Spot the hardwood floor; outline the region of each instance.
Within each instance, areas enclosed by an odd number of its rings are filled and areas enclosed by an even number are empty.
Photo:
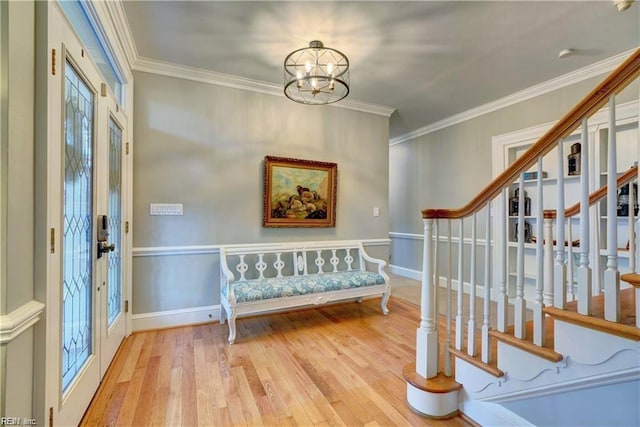
[[[449,420],[431,420],[415,414],[406,403],[406,384],[402,375],[402,366],[415,359],[415,334],[419,321],[419,308],[393,296],[389,303],[390,315],[381,315],[379,299],[366,300],[361,304],[350,302],[311,309],[239,319],[237,340],[233,346],[227,343],[228,326],[215,323],[171,329],[136,333],[126,339],[108,371],[81,424],[85,426],[137,426],[270,425],[327,425],[368,426],[401,425],[474,426],[460,416]]]

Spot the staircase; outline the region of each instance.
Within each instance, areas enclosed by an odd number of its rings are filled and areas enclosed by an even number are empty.
[[[617,205],[621,187],[638,181],[637,166],[621,174],[609,173],[604,186],[595,189],[594,160],[589,154],[589,119],[603,111],[608,115],[608,129],[613,130],[621,125],[616,119],[616,97],[640,76],[640,48],[464,207],[457,209],[423,209],[424,235],[421,318],[417,332],[416,361],[404,367],[408,402],[413,409],[430,417],[445,418],[460,411],[483,425],[640,425],[640,274],[635,273],[639,255],[636,229],[639,219],[633,208],[628,209],[629,241],[622,249],[630,260],[621,273]],[[536,216],[534,269],[536,286],[525,285],[525,209],[518,210],[516,272],[513,287],[507,276],[508,188],[519,188],[519,206],[524,206],[524,172],[537,171]],[[578,203],[567,207],[563,141],[579,134],[581,147]],[[553,149],[558,160],[557,179],[552,189],[543,185],[543,160]],[[616,171],[616,131],[608,132],[606,159],[609,171]],[[438,341],[438,314],[446,313],[445,340]],[[445,310],[438,308],[438,292],[448,292]],[[543,210],[543,198],[553,198],[556,210]],[[629,207],[634,207],[635,191],[629,191]],[[483,243],[479,243],[478,223],[482,224]],[[470,251],[465,251],[463,241],[470,241]]]

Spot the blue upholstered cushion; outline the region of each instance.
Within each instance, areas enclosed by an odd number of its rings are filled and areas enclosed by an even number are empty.
[[[377,273],[366,271],[351,271],[347,272],[326,273],[321,275],[299,276],[250,280],[231,283],[237,303],[317,293],[384,284],[384,277]]]

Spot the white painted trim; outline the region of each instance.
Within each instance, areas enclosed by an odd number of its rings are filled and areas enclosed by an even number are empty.
[[[160,256],[175,255],[213,254],[218,254],[219,252],[220,245],[201,245],[197,246],[172,246],[150,247],[134,247],[132,251],[133,257]]]
[[[409,240],[417,240],[422,241],[424,240],[424,236],[420,234],[403,233],[393,232],[389,232],[389,236],[393,239],[393,238]],[[482,246],[486,245],[486,239],[476,239],[476,244]],[[466,245],[472,245],[472,238],[464,238],[462,242]],[[439,238],[439,242],[448,242],[447,236],[441,235]],[[452,243],[459,243],[459,238],[457,237],[452,237]]]
[[[133,331],[138,331],[154,329],[158,329],[197,324],[215,321],[219,321],[221,306],[218,304],[209,306],[197,307],[156,312],[136,314],[132,315]]]
[[[284,97],[283,85],[264,82],[187,66],[141,57],[138,53],[126,14],[121,1],[106,2],[113,24],[117,31],[121,45],[133,70],[206,83]],[[359,111],[389,117],[395,111],[394,107],[379,105],[351,99],[347,99],[329,106]]]
[[[389,270],[392,274],[422,282],[422,271],[407,268],[394,265],[389,265]],[[444,276],[439,276],[438,281],[439,288],[446,290],[447,288],[447,278]],[[465,294],[469,294],[471,286],[469,282],[463,282],[463,291]],[[479,296],[484,293],[484,285],[480,284],[476,284],[476,292]],[[451,286],[452,290],[458,290],[458,280],[451,278]],[[497,297],[496,292],[492,290],[491,295],[491,301],[496,301]],[[527,299],[527,309],[531,309],[528,304],[533,304],[533,302]]]
[[[474,400],[462,402],[459,409],[467,416],[480,425],[487,426],[509,426],[522,427],[535,426],[532,423],[500,405],[495,403]]]
[[[235,246],[239,247],[248,248],[254,247],[259,248],[263,248],[270,245],[280,245],[279,242],[262,244],[260,243],[243,245],[204,245],[182,246],[137,247],[132,249],[133,257],[180,255],[213,254],[219,254],[221,246],[231,248]],[[360,241],[330,241],[339,245],[340,243],[361,242],[365,247],[372,246],[387,246],[391,244],[391,239],[369,239]],[[314,244],[319,242],[307,242],[301,241],[300,243]]]
[[[588,376],[554,384],[545,384],[541,386],[527,389],[520,391],[511,391],[507,394],[490,397],[482,400],[488,402],[504,403],[516,400],[528,399],[547,396],[562,393],[577,391],[626,382],[631,381],[640,380],[640,366],[627,369]]]
[[[409,278],[414,280],[421,281],[422,279],[422,272],[420,271],[407,268],[395,265],[389,265],[389,271],[393,274],[403,277]]]
[[[124,52],[124,54],[128,61],[131,68],[139,56],[133,38],[130,27],[122,1],[110,1],[104,2],[104,6],[108,11],[108,13],[111,18],[111,22],[114,27],[117,36],[111,40],[120,40],[120,46]]]
[[[392,238],[403,239],[412,240],[416,240],[423,241],[424,239],[424,235],[422,234],[407,233],[395,232],[390,232],[388,233],[391,239]]]
[[[556,122],[548,122],[543,124],[498,135],[492,137],[493,158],[504,151],[504,146],[515,144],[524,144],[533,142],[543,136]],[[638,101],[634,100],[626,103],[620,104],[616,106],[616,123],[618,126],[628,124],[638,120]],[[607,107],[600,110],[591,116],[588,121],[589,131],[592,132],[603,126],[608,126],[609,118],[609,108]],[[494,164],[493,175],[495,177],[504,170],[505,166],[503,162],[499,164]],[[579,128],[574,133],[580,133]]]
[[[449,117],[400,136],[390,139],[390,146],[400,144],[437,131],[481,116],[533,98],[580,82],[612,71],[633,53],[636,49],[633,49],[558,77],[507,96],[497,100]]]
[[[458,412],[459,407],[459,390],[442,393],[438,392],[431,392],[419,389],[407,381],[407,402],[411,407],[415,411],[422,415],[429,417],[445,417]]]
[[[40,320],[40,317],[44,310],[45,306],[43,303],[33,300],[32,300],[6,315],[0,316],[0,344],[6,344],[10,342],[22,333]]]
[[[200,68],[187,66],[141,57],[137,57],[133,65],[133,70],[155,74],[221,86],[278,96],[285,98],[282,85],[220,73]],[[395,108],[373,104],[351,99],[347,99],[337,103],[330,104],[327,106],[349,109],[389,117],[395,110]]]

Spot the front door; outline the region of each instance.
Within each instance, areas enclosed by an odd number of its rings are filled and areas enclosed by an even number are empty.
[[[56,3],[49,4],[50,17],[50,41],[52,60],[52,70],[49,76],[49,195],[49,217],[53,234],[59,234],[58,245],[52,238],[47,319],[48,348],[47,365],[47,399],[55,425],[77,425],[81,418],[125,335],[124,294],[122,244],[124,240],[123,214],[126,200],[123,196],[123,178],[126,173],[123,158],[123,140],[127,130],[126,118],[110,93],[90,55],[78,39]]]

